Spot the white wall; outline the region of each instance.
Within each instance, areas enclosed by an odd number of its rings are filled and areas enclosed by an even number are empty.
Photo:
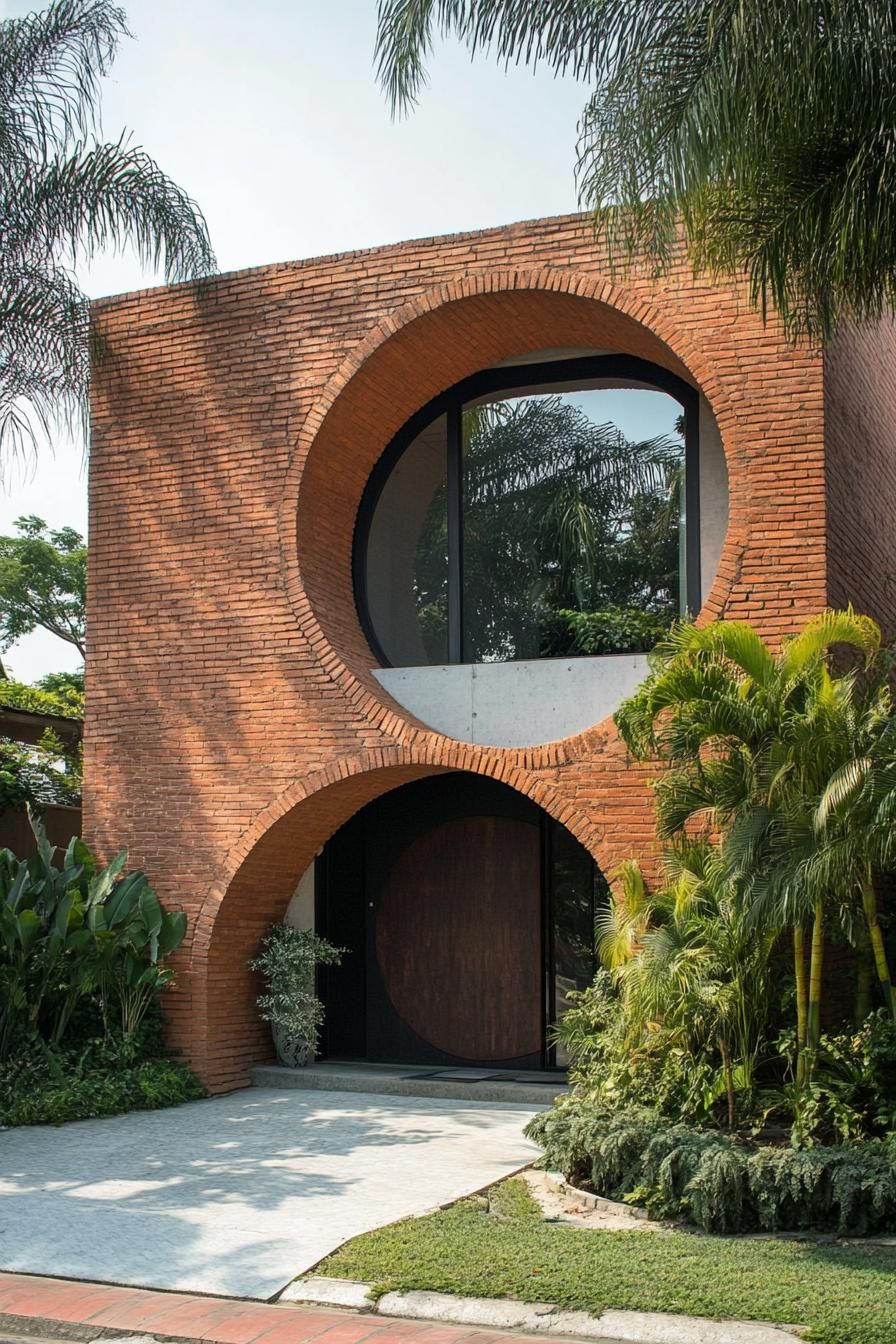
[[[458,740],[484,745],[519,747],[541,744],[581,732],[610,715],[638,686],[647,673],[646,654],[626,654],[589,657],[426,667],[374,669],[374,676],[395,700],[429,727]]]
[[[313,860],[300,879],[292,897],[283,922],[298,929],[313,931],[315,927],[315,863]]]

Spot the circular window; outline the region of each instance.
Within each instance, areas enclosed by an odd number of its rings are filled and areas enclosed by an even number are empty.
[[[355,537],[355,585],[360,618],[377,657],[385,667],[402,668],[634,653],[647,651],[676,618],[700,608],[699,397],[694,388],[661,367],[621,354],[502,365],[469,377],[427,405],[405,425],[382,457],[365,491]]]

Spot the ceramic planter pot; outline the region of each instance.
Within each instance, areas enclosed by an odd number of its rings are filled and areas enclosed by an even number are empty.
[[[272,1023],[272,1033],[276,1056],[279,1062],[289,1068],[302,1068],[314,1060],[314,1051],[307,1041],[290,1035],[276,1023]]]

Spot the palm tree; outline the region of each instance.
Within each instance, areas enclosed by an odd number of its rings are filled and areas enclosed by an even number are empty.
[[[886,1005],[894,1008],[873,894],[873,868],[892,862],[892,828],[884,824],[894,809],[896,788],[891,698],[880,656],[880,632],[872,620],[849,612],[828,612],[812,621],[775,656],[749,626],[731,621],[678,629],[652,656],[652,676],[616,715],[621,733],[637,756],[663,758],[670,766],[657,785],[658,829],[662,837],[681,835],[699,819],[722,831],[725,864],[758,926],[792,929],[799,1046],[806,1051],[801,1076],[811,1064],[820,1033],[825,934],[833,919],[853,933],[856,905],[864,912]],[[836,678],[829,672],[828,655],[835,646],[851,646],[859,654],[860,666]],[[805,933],[812,926],[808,978],[805,969]]]
[[[578,175],[583,203],[598,212],[598,226],[624,254],[640,248],[662,264],[675,249],[680,222],[692,260],[711,271],[748,272],[754,298],[764,308],[773,301],[792,334],[827,339],[841,317],[876,318],[896,300],[896,162],[892,153],[896,83],[896,12],[891,5],[854,0],[638,0],[380,0],[377,69],[394,109],[406,109],[418,96],[435,30],[462,38],[474,52],[491,51],[504,63],[520,62],[589,80],[595,88],[580,125]]]
[[[637,1050],[644,1040],[657,1033],[686,1049],[695,1062],[715,1058],[726,1104],[728,1127],[734,1129],[737,1117],[737,1093],[750,1094],[772,1005],[765,986],[775,938],[769,931],[759,934],[746,918],[718,849],[711,844],[683,842],[668,849],[664,860],[665,882],[651,899],[629,865],[618,896],[614,895],[598,921],[599,944],[602,962],[613,974],[619,991],[629,1050]]]
[[[849,716],[846,729],[851,730],[852,750],[839,768],[833,772],[811,819],[817,844],[812,876],[834,889],[853,889],[859,892],[867,928],[867,941],[883,1001],[896,1022],[896,990],[893,986],[878,915],[875,872],[892,871],[896,861],[896,719],[892,717],[889,686],[884,683],[862,717]]]
[[[43,11],[0,23],[0,445],[16,448],[34,440],[34,418],[45,427],[60,413],[69,418],[84,414],[90,365],[89,306],[71,268],[107,247],[133,246],[143,263],[163,268],[167,281],[191,279],[210,273],[216,267],[205,222],[197,206],[141,149],[124,136],[111,144],[96,140],[100,78],[108,73],[120,39],[128,34],[123,11],[105,0],[55,0]]]

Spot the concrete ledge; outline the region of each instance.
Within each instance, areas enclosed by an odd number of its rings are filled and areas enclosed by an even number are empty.
[[[551,1108],[555,1098],[568,1090],[559,1080],[556,1084],[480,1080],[472,1082],[447,1078],[416,1077],[411,1073],[354,1069],[328,1065],[294,1069],[274,1064],[256,1065],[251,1071],[252,1086],[271,1088],[287,1088],[417,1097],[517,1105],[531,1111],[533,1106],[545,1109]]]
[[[796,1328],[749,1321],[722,1321],[670,1314],[607,1309],[598,1316],[583,1312],[566,1311],[552,1304],[532,1305],[508,1299],[478,1299],[424,1291],[390,1292],[375,1300],[368,1296],[372,1289],[372,1284],[314,1276],[290,1283],[279,1301],[333,1306],[350,1307],[392,1317],[531,1332],[618,1344],[794,1344]]]
[[[607,718],[643,682],[648,672],[647,654],[639,653],[487,663],[407,667],[373,668],[371,673],[392,697],[429,727],[456,740],[483,745],[518,748],[554,741],[582,732]]]

